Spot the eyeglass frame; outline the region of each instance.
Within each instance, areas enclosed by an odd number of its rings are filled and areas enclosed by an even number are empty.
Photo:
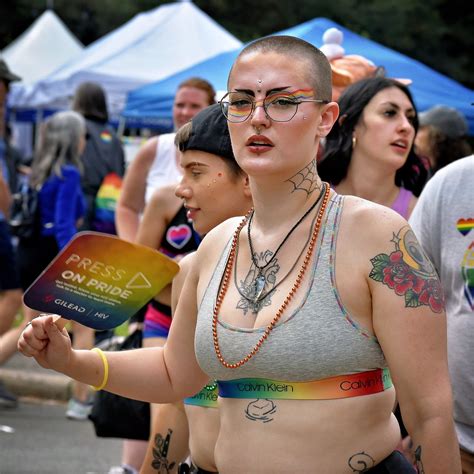
[[[263,107],[265,113],[267,118],[271,120],[279,123],[283,123],[291,121],[296,115],[298,111],[298,106],[302,103],[306,102],[310,102],[323,104],[327,104],[331,101],[323,99],[294,99],[293,103],[296,105],[295,111],[293,115],[287,120],[276,120],[268,114],[267,108],[267,104],[265,102],[266,99],[272,96],[268,96],[261,100],[257,101],[249,94],[244,92],[232,91],[228,91],[218,102],[220,105],[221,111],[228,122],[235,123],[242,123],[248,120],[252,115],[255,111],[257,107]],[[247,96],[252,99],[252,109],[244,120],[238,121],[234,121],[230,120],[224,111],[224,104],[223,100],[232,93],[239,93]],[[292,97],[289,93],[287,97]]]

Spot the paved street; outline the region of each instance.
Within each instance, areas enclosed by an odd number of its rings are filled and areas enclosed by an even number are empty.
[[[80,422],[67,420],[64,415],[66,405],[60,404],[54,404],[31,400],[22,402],[17,410],[0,410],[0,474],[106,474],[110,466],[120,464],[121,440],[97,438],[91,422]]]

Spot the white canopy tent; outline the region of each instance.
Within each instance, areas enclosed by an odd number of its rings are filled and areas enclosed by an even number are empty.
[[[83,49],[83,45],[70,31],[59,17],[51,10],[46,10],[17,38],[2,51],[2,55],[11,70],[22,78],[21,82],[12,84],[13,89],[27,87],[37,81],[46,77],[61,66],[79,55]],[[25,157],[30,157],[32,153],[33,141],[33,128],[31,123],[20,123],[12,120],[13,145],[17,146]]]
[[[2,55],[11,70],[21,77],[23,84],[30,84],[46,77],[59,67],[78,56],[83,49],[83,45],[68,29],[59,17],[52,10],[47,10],[32,23],[30,27],[2,51]]]
[[[127,92],[150,82],[162,79],[222,52],[232,50],[240,46],[241,42],[229,33],[192,3],[187,1],[163,5],[147,12],[138,14],[127,23],[85,48],[77,58],[61,67],[48,77],[30,85],[13,86],[9,99],[9,106],[13,109],[65,109],[77,86],[84,81],[94,81],[100,83],[106,91],[111,115],[118,115],[123,107]]]

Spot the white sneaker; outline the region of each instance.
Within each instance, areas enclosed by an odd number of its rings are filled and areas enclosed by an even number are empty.
[[[123,465],[119,466],[114,466],[109,469],[108,474],[137,474],[139,473],[135,469],[130,466],[126,465]]]
[[[88,420],[88,417],[91,412],[92,408],[92,403],[84,403],[77,400],[73,398],[71,398],[68,403],[68,407],[66,413],[66,417],[69,419],[81,421]]]

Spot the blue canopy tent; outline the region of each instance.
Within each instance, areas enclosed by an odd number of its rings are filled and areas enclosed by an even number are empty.
[[[159,80],[224,51],[232,50],[240,46],[241,42],[190,1],[182,1],[161,5],[149,11],[139,13],[123,25],[92,43],[70,61],[64,64],[39,81],[26,85],[13,85],[8,98],[8,104],[11,109],[17,111],[17,118],[23,110],[66,109],[70,107],[70,100],[76,89],[82,82],[91,81],[99,83],[106,91],[109,113],[113,117],[118,116],[123,107],[127,92],[154,81]]]
[[[470,106],[474,99],[474,92],[448,77],[441,74],[420,62],[354,33],[332,21],[324,18],[317,18],[275,34],[294,36],[305,40],[320,48],[322,44],[322,36],[327,29],[334,27],[342,31],[344,35],[343,46],[346,54],[359,54],[371,60],[375,65],[384,67],[389,77],[411,79],[413,83],[409,86],[419,111],[425,110],[436,104],[448,105],[462,112],[468,121],[470,134],[474,136],[474,106]],[[227,77],[233,62],[242,48],[219,54],[167,78],[132,91],[128,95],[126,105],[121,115],[132,126],[147,126],[152,121],[168,119],[171,124],[171,110],[173,98],[179,83],[186,78],[193,76],[200,76],[211,82],[218,91],[226,90]]]

